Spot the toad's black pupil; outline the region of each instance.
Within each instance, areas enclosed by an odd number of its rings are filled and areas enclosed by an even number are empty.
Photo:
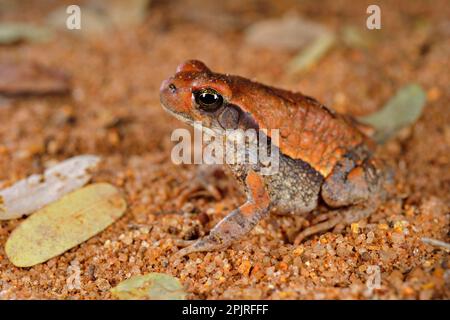
[[[194,93],[194,95],[195,99],[198,106],[201,110],[211,112],[215,111],[221,107],[223,103],[223,99],[221,95],[214,90],[212,89],[205,89]]]
[[[217,94],[207,93],[201,93],[200,98],[201,102],[204,104],[208,105],[216,103],[219,99],[218,95]]]

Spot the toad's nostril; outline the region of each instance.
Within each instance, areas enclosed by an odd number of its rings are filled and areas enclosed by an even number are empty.
[[[168,87],[171,92],[171,93],[175,93],[177,89],[175,85],[172,83],[170,83]]]

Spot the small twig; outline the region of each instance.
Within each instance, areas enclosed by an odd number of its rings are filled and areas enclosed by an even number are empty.
[[[435,239],[426,237],[422,237],[421,239],[423,243],[429,244],[435,246],[441,247],[449,251],[450,251],[450,244],[443,241],[442,241]]]

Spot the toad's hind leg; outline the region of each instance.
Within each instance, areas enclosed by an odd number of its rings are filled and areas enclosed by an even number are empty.
[[[326,221],[310,227],[300,232],[293,243],[299,244],[303,239],[311,235],[328,230],[332,228],[336,231],[340,231],[347,225],[365,218],[371,215],[377,208],[381,199],[385,196],[381,187],[382,181],[382,173],[377,169],[378,165],[364,150],[359,150],[342,159],[335,167],[332,173],[326,178],[321,190],[321,195],[326,204],[333,208],[339,208],[330,212],[330,218]]]
[[[336,208],[355,204],[363,202],[381,192],[382,173],[378,169],[381,165],[365,153],[364,155],[354,153],[344,158],[337,163],[331,174],[327,177],[322,186],[321,193],[322,199],[331,207]]]
[[[269,196],[266,190],[263,179],[253,171],[250,171],[246,179],[246,184],[248,191],[248,199],[245,204],[230,213],[211,230],[209,235],[198,240],[189,246],[178,251],[173,258],[176,259],[194,252],[218,250],[228,247],[231,243],[249,233],[258,222],[267,215],[270,201]]]
[[[369,202],[365,204],[356,205],[343,209],[337,209],[330,212],[330,218],[323,222],[314,225],[300,232],[295,238],[294,243],[296,245],[300,244],[304,239],[314,234],[317,234],[334,228],[333,231],[338,232],[342,230],[345,226],[363,219],[368,217],[377,209],[378,205],[378,201],[374,200]]]

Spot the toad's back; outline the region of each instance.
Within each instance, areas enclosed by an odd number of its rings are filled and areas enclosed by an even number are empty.
[[[358,130],[351,118],[336,114],[315,100],[304,95],[270,87],[236,76],[226,76],[226,80],[233,93],[231,102],[251,114],[260,128],[269,129],[268,133],[270,136],[270,129],[279,129],[280,137],[278,145],[282,153],[294,159],[302,159],[325,177],[329,175],[337,162],[347,151],[364,142],[369,142],[368,138]]]

